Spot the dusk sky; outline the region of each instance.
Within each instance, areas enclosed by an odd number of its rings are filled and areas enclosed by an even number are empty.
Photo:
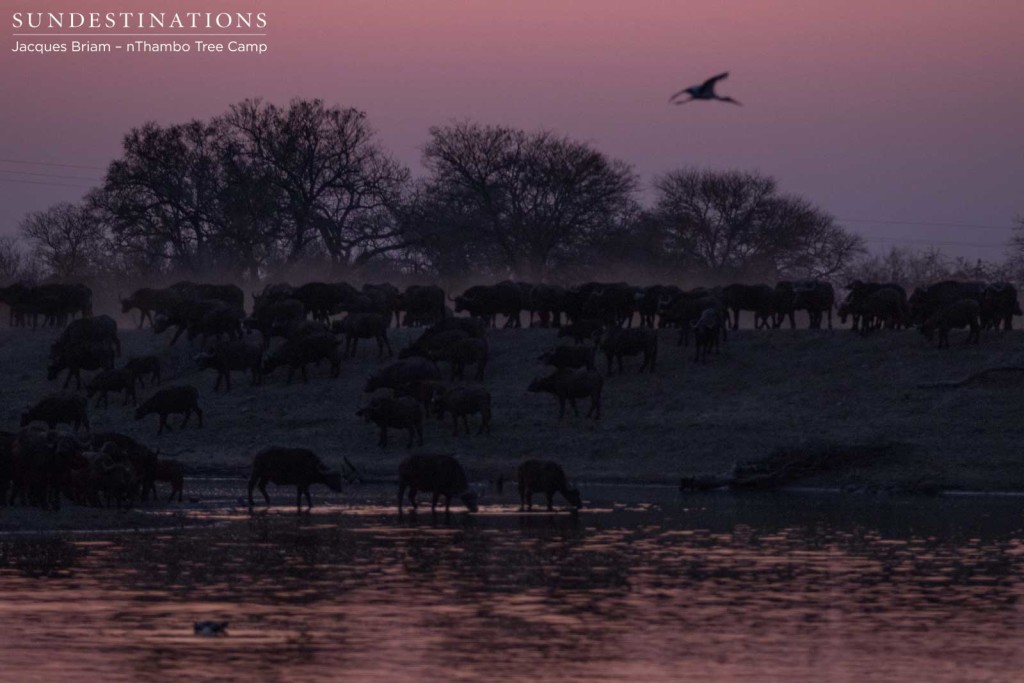
[[[682,2],[675,0],[351,0],[225,1],[186,7],[181,2],[18,2],[6,3],[7,38],[0,63],[3,123],[0,140],[0,234],[12,234],[25,213],[82,196],[83,186],[99,180],[127,130],[148,120],[171,123],[220,114],[240,99],[258,96],[281,104],[298,95],[365,110],[383,145],[416,171],[429,126],[460,119],[556,131],[587,142],[634,165],[647,185],[656,174],[682,166],[757,169],[775,176],[783,189],[809,198],[869,240],[870,247],[934,244],[951,253],[1000,260],[1015,216],[1024,215],[1024,40],[1024,1],[945,2],[938,0],[725,0]],[[11,11],[136,11],[266,11],[268,18],[267,55],[12,54]],[[666,104],[669,94],[726,69],[732,73],[718,88],[745,106],[697,102],[679,108]],[[47,162],[92,168],[32,166],[11,161]],[[890,225],[860,221],[903,221],[930,225]]]

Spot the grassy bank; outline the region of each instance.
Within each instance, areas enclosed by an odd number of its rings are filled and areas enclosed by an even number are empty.
[[[1024,364],[1024,333],[985,333],[979,347],[965,347],[955,332],[952,349],[938,351],[915,332],[880,333],[865,339],[846,331],[738,331],[708,365],[693,365],[691,351],[675,347],[675,332],[663,330],[656,374],[637,375],[638,360],[628,361],[626,374],[605,381],[603,416],[599,422],[570,416],[559,422],[555,398],[525,392],[531,378],[547,372],[535,358],[557,342],[553,330],[495,330],[489,335],[492,357],[484,382],[495,398],[492,435],[451,437],[450,423],[427,422],[424,450],[456,453],[465,461],[473,479],[508,476],[523,457],[544,457],[562,461],[571,477],[584,481],[677,482],[682,475],[729,472],[735,462],[762,458],[775,448],[819,441],[839,446],[896,442],[891,456],[815,474],[808,485],[914,487],[925,481],[937,487],[979,490],[1024,490],[1021,439],[1023,383],[985,382],[959,388],[919,388],[924,384],[960,379],[984,368]],[[113,397],[109,409],[89,407],[94,430],[121,430],[184,462],[192,473],[245,474],[253,451],[269,443],[311,447],[332,464],[345,455],[371,477],[393,477],[398,461],[407,454],[404,435],[392,432],[389,447],[377,448],[377,430],[354,415],[366,399],[361,390],[367,377],[379,364],[372,344],[363,342],[358,358],[344,363],[340,380],[329,380],[325,367],[311,373],[310,383],[287,386],[281,369],[256,388],[236,374],[232,393],[213,393],[214,373],[198,373],[191,359],[196,350],[183,340],[168,348],[168,336],[123,329],[124,356],[160,353],[165,367],[165,384],[192,383],[200,389],[206,427],[156,435],[156,417],[134,422],[132,412]],[[59,391],[61,382],[45,380],[48,350],[56,331],[0,329],[0,363],[6,380],[0,405],[0,429],[17,429],[20,412],[44,395]],[[396,351],[419,331],[391,330]]]

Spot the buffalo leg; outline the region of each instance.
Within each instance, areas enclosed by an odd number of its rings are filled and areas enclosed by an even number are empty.
[[[441,494],[439,491],[434,491],[432,495],[431,510],[432,513],[436,513],[436,507]]]
[[[203,411],[196,404],[193,408],[197,416],[198,426],[197,424],[198,429],[203,427]]]
[[[575,417],[579,417],[578,408],[574,397],[569,397],[568,400],[573,411]]]
[[[188,422],[190,418],[192,413],[192,409],[188,408],[184,413],[184,417],[180,427],[182,429],[184,429]]]
[[[553,511],[553,503],[554,491],[547,491],[545,493],[547,500],[547,511]]]
[[[380,434],[378,442],[379,447],[384,448],[387,444],[387,427],[383,426],[380,429]]]

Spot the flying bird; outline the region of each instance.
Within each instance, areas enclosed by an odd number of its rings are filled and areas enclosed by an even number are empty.
[[[689,87],[678,92],[670,97],[669,102],[677,105],[681,105],[696,100],[717,100],[738,105],[742,104],[730,97],[726,97],[718,96],[714,90],[717,82],[726,78],[729,74],[727,71],[706,80],[702,84]],[[689,94],[689,99],[678,101],[676,99],[685,94]]]

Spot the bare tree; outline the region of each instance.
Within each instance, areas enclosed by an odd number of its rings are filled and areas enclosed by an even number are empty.
[[[100,254],[105,235],[104,227],[98,215],[87,206],[64,202],[57,204],[46,210],[29,214],[22,222],[20,228],[21,234],[29,243],[35,256],[53,276],[62,279],[81,277],[91,273]]]
[[[833,218],[804,199],[779,193],[774,178],[753,172],[682,169],[661,176],[655,181],[656,203],[651,216],[662,230],[664,250],[680,265],[713,274],[773,276],[805,276],[826,277],[836,273],[863,249],[863,240],[836,225]]]
[[[386,155],[374,139],[374,134],[362,111],[327,106],[320,100],[296,100],[284,109],[256,100],[248,100],[234,106],[223,120],[240,146],[239,153],[254,172],[262,176],[278,192],[280,204],[277,216],[286,224],[286,241],[291,261],[300,258],[312,247],[327,254],[336,264],[357,265],[379,255],[402,247],[401,235],[388,210],[398,201],[410,173]]]
[[[122,157],[111,164],[102,193],[96,196],[95,203],[108,214],[119,251],[142,253],[148,262],[161,262],[172,269],[195,272],[215,264],[218,253],[217,242],[225,226],[224,195],[228,187],[221,161],[222,129],[215,124],[193,121],[186,124],[163,127],[150,123],[132,130],[124,139]]]
[[[18,240],[12,236],[2,236],[0,239],[0,283],[8,283],[17,280],[22,276],[25,259],[19,247]]]
[[[530,133],[506,127],[464,123],[432,128],[424,156],[434,194],[442,204],[459,208],[463,223],[474,227],[463,237],[483,246],[482,252],[493,250],[513,276],[540,279],[550,267],[581,258],[581,247],[601,239],[620,222],[630,204],[637,181],[632,168],[622,162],[611,160],[589,146],[546,132]]]

